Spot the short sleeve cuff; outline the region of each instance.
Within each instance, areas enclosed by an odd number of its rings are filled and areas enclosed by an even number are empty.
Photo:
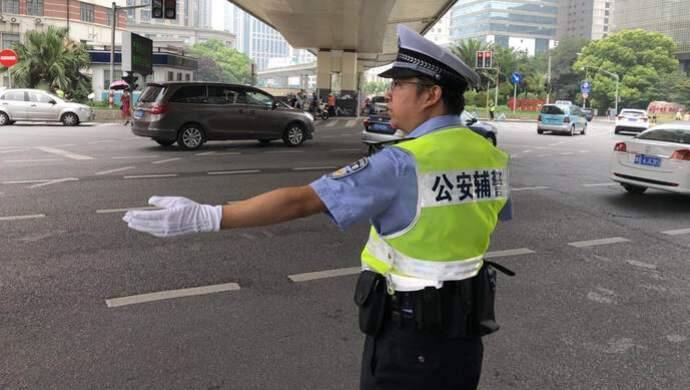
[[[344,230],[352,224],[352,213],[344,202],[338,200],[334,190],[329,184],[329,179],[326,177],[322,177],[310,183],[310,187],[314,190],[326,207],[328,217],[342,230]]]

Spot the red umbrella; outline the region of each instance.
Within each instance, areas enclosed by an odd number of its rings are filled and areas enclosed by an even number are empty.
[[[115,90],[119,90],[128,89],[129,87],[128,83],[123,80],[115,80],[110,84],[109,88]]]

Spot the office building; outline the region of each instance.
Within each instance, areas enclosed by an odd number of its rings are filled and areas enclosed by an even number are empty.
[[[578,37],[593,40],[604,38],[609,35],[612,30],[615,0],[560,0],[559,8],[557,38],[558,40],[570,37]]]

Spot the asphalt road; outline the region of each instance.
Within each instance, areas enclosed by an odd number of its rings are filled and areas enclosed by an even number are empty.
[[[364,223],[342,232],[324,215],[274,226],[160,240],[128,229],[121,219],[125,209],[145,206],[150,195],[178,195],[214,205],[242,199],[281,186],[301,185],[362,156],[366,150],[359,141],[360,122],[352,120],[331,120],[319,124],[314,140],[294,149],[280,143],[232,142],[211,143],[194,152],[160,147],[151,141],[133,136],[126,127],[115,125],[79,126],[15,125],[0,128],[0,376],[0,389],[357,389],[362,342],[352,298],[359,253],[369,229]],[[612,136],[610,123],[593,122],[586,136],[536,135],[535,123],[499,123],[498,145],[512,155],[511,178],[514,220],[498,225],[490,250],[494,260],[517,271],[516,278],[500,277],[497,307],[501,331],[485,339],[485,358],[481,389],[690,389],[690,198],[656,191],[633,197],[607,179],[608,159],[615,141],[628,136]]]

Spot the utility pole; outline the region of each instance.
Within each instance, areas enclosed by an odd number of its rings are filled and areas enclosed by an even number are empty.
[[[549,104],[550,102],[551,79],[551,67],[552,63],[551,60],[552,58],[550,53],[548,56],[548,61],[547,80],[547,93],[546,104]]]
[[[114,66],[115,44],[115,37],[118,11],[123,10],[135,9],[139,8],[150,7],[150,5],[144,5],[120,7],[113,1],[112,3],[111,16],[112,14],[111,27],[111,36],[110,59],[110,80],[111,84],[115,80],[114,75]]]

